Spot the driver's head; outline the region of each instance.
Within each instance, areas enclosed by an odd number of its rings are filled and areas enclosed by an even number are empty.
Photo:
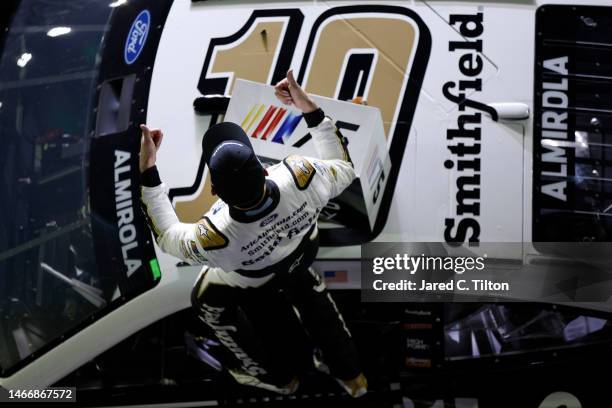
[[[265,171],[254,152],[248,137],[240,126],[230,122],[223,122],[212,127],[205,133],[202,143],[204,157],[209,169],[213,188],[217,195],[229,205],[245,208],[253,207],[261,198],[264,192],[265,178]]]

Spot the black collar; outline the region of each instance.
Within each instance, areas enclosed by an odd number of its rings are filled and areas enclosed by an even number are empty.
[[[260,205],[255,208],[247,210],[244,210],[229,206],[229,215],[236,221],[244,223],[248,223],[257,221],[270,214],[277,206],[280,199],[280,195],[278,187],[272,180],[266,178],[266,195],[263,199]]]

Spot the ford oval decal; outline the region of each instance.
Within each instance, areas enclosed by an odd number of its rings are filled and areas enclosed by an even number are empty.
[[[273,221],[279,216],[277,215],[279,214],[275,213],[266,218],[260,223],[260,227],[264,227],[269,224]]]
[[[129,65],[136,61],[144,47],[149,29],[151,20],[150,14],[148,10],[143,10],[135,19],[131,26],[126,41],[124,51],[124,61]]]

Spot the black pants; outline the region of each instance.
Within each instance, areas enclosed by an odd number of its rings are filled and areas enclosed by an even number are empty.
[[[293,334],[298,321],[292,306],[297,310],[302,324],[316,345],[322,350],[324,360],[335,377],[345,380],[354,379],[360,372],[357,353],[349,331],[337,307],[319,274],[310,268],[306,265],[299,265],[290,272],[276,274],[274,278],[263,286],[247,289],[228,286],[214,276],[223,271],[208,269],[197,281],[192,294],[192,302],[201,319],[214,333],[217,339],[225,348],[229,357],[221,361],[227,368],[245,371],[265,382],[280,386],[289,383],[295,375],[296,353],[302,352],[295,344]]]

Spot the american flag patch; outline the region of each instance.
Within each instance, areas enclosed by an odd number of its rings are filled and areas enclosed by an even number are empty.
[[[348,282],[348,273],[345,269],[340,271],[325,271],[324,274],[324,278],[327,283],[344,283]]]

